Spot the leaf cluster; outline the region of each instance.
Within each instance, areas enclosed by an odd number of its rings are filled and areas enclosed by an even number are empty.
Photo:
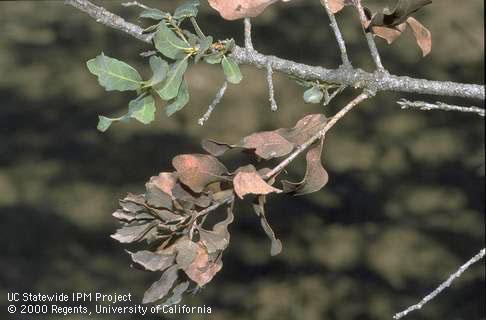
[[[222,254],[229,244],[230,238],[228,227],[234,220],[233,209],[236,198],[248,201],[260,220],[261,226],[271,241],[270,255],[275,255],[281,252],[282,246],[267,220],[265,212],[266,195],[277,193],[300,195],[316,192],[326,185],[329,177],[322,165],[321,157],[323,145],[323,138],[310,147],[306,155],[307,167],[305,175],[301,181],[294,182],[280,179],[282,189],[275,187],[277,178],[282,172],[271,173],[271,169],[265,166],[262,161],[286,157],[319,132],[327,124],[327,120],[322,114],[312,114],[304,117],[292,128],[282,128],[272,131],[258,132],[245,137],[238,144],[230,144],[208,140],[202,141],[202,147],[210,154],[183,154],[172,158],[173,172],[164,172],[150,178],[146,185],[146,193],[138,195],[129,194],[119,202],[121,208],[114,212],[113,216],[121,222],[122,227],[111,237],[122,243],[132,244],[144,241],[148,244],[146,249],[129,253],[136,266],[148,271],[162,272],[162,276],[146,291],[143,301],[149,303],[164,299],[166,304],[178,303],[182,298],[182,293],[205,286],[223,267]],[[252,154],[257,161],[231,171],[217,158],[231,149],[237,149]],[[226,209],[226,218],[212,225],[205,222],[209,213],[224,205]]]
[[[153,33],[153,43],[156,50],[156,54],[149,56],[149,64],[153,75],[145,81],[136,69],[124,62],[107,56],[103,53],[87,62],[88,70],[98,77],[99,84],[104,87],[106,91],[135,91],[137,95],[129,104],[128,113],[119,117],[111,118],[99,115],[98,129],[103,132],[107,130],[113,122],[135,119],[144,124],[148,124],[155,119],[156,105],[161,101],[165,102],[165,111],[169,117],[187,105],[190,100],[189,88],[184,76],[190,65],[203,61],[210,64],[220,64],[228,82],[235,84],[241,83],[242,77],[238,64],[228,55],[234,47],[234,40],[213,41],[213,37],[204,35],[196,20],[199,4],[199,0],[189,0],[177,8],[173,14],[154,9],[147,9],[140,13],[140,17],[157,22],[144,30],[145,33]],[[194,33],[183,26],[189,21],[193,28]]]
[[[365,6],[364,9],[367,21],[364,23],[365,31],[374,33],[373,34],[386,40],[388,44],[391,44],[400,37],[407,27],[407,24],[411,28],[417,43],[421,50],[424,57],[430,53],[432,46],[432,39],[430,31],[416,19],[411,16],[425,6],[431,4],[432,0],[398,0],[394,8],[390,9],[386,7],[377,12],[373,12]],[[356,6],[354,0],[327,0],[330,11],[335,14],[342,10],[346,6]],[[325,1],[321,0],[321,4],[325,5]]]

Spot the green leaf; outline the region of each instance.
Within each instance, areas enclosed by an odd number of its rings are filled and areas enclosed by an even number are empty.
[[[206,52],[211,46],[213,42],[213,38],[210,36],[207,37],[202,39],[201,40],[199,44],[198,52],[195,57],[195,63],[198,63],[201,58],[203,57]]]
[[[87,62],[87,66],[90,72],[98,77],[99,84],[109,91],[114,91],[112,90],[122,91],[137,90],[141,88],[142,83],[142,79],[138,72],[134,68],[122,61],[106,56],[102,52],[102,54],[93,59],[92,59]]]
[[[167,77],[165,81],[154,88],[161,98],[166,101],[175,98],[178,94],[183,78],[183,76],[187,68],[188,64],[187,60],[188,56],[185,57],[185,58],[177,62],[172,65]]]
[[[214,52],[216,53],[212,53],[204,57],[204,61],[209,64],[217,64],[221,63],[222,59],[222,55],[218,52]]]
[[[114,120],[103,116],[98,116],[99,120],[98,122],[97,129],[102,132],[104,132],[110,127]]]
[[[157,9],[151,8],[149,9],[147,9],[141,12],[139,16],[141,18],[146,18],[156,20],[161,20],[169,15],[168,14]]]
[[[198,44],[199,40],[199,39],[196,34],[193,33],[187,30],[183,30],[183,33],[189,43],[191,47],[195,47]]]
[[[151,56],[149,60],[150,67],[153,73],[152,77],[147,83],[148,86],[153,86],[158,84],[163,81],[166,77],[169,70],[169,66],[167,62],[159,57],[157,56]]]
[[[178,19],[190,17],[196,17],[198,12],[199,0],[188,0],[176,9],[174,13],[173,18]]]
[[[306,103],[314,104],[319,103],[322,99],[324,95],[324,93],[318,87],[314,86],[304,92],[303,97],[303,98]]]
[[[177,55],[185,52],[185,50],[190,48],[188,44],[180,38],[170,29],[164,23],[160,23],[158,29],[154,37],[154,43],[157,50],[163,54],[163,55],[172,59],[176,59]]]
[[[236,84],[240,83],[242,79],[242,75],[238,65],[231,57],[223,56],[222,61],[222,65],[224,73],[228,82],[235,84]]]
[[[173,102],[165,107],[166,112],[167,116],[171,116],[175,113],[183,108],[189,102],[190,98],[190,97],[187,84],[184,80],[179,89],[178,95],[177,96]]]
[[[129,106],[129,114],[128,112],[129,117],[133,118],[139,121],[144,124],[148,124],[154,120],[155,114],[155,102],[152,96],[149,95],[142,98],[138,98],[130,101]]]

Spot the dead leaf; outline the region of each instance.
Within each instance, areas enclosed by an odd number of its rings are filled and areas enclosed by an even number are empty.
[[[115,234],[111,235],[111,239],[112,238],[122,243],[130,243],[142,240],[147,234],[151,230],[157,226],[158,222],[156,221],[146,221],[142,222],[135,222],[127,224],[117,230]]]
[[[182,201],[184,202],[188,202],[190,203],[198,206],[204,208],[210,205],[211,201],[210,197],[204,194],[199,194],[195,193],[191,190],[180,183],[176,183],[173,189],[173,193],[174,197],[180,202]]]
[[[204,187],[210,183],[226,179],[222,176],[227,173],[226,167],[213,156],[201,154],[187,154],[185,155],[181,155],[174,157],[172,162],[179,175],[179,180],[195,192],[199,193],[203,191]]]
[[[157,208],[165,208],[170,210],[173,208],[172,197],[168,194],[163,191],[152,182],[148,182],[146,185],[146,192],[145,194],[146,202],[149,206]]]
[[[257,16],[263,12],[268,6],[278,1],[279,0],[207,0],[212,8],[219,12],[222,17],[227,20],[234,20],[243,18],[248,17],[253,17]]]
[[[351,5],[353,4],[351,0],[327,0],[327,4],[330,11],[334,14],[338,13],[340,11],[346,6]],[[325,0],[320,0],[321,4],[324,6],[326,6]]]
[[[244,196],[248,194],[265,195],[274,192],[280,192],[280,190],[271,186],[264,181],[253,166],[249,165],[238,170],[236,175],[233,180],[234,189],[239,198],[243,199]]]
[[[275,131],[289,141],[297,145],[303,144],[304,142],[308,140],[317,133],[324,128],[328,120],[324,115],[320,114],[309,114],[298,121],[294,127],[290,129],[279,129]]]
[[[287,181],[282,181],[284,192],[292,193],[296,195],[302,195],[312,193],[318,191],[327,184],[328,180],[328,174],[322,165],[321,157],[323,145],[323,138],[318,143],[314,144],[314,146],[307,152],[306,156],[307,166],[305,175],[303,180],[299,182],[295,183]]]
[[[398,0],[397,4],[393,10],[383,9],[382,12],[378,12],[372,15],[371,20],[368,27],[379,26],[393,27],[403,23],[407,20],[407,18],[425,6],[433,2],[430,0]]]
[[[416,39],[418,46],[421,48],[423,57],[427,55],[431,52],[432,44],[432,39],[431,32],[418,21],[414,18],[413,17],[409,17],[406,21],[411,28]]]
[[[406,28],[406,22],[391,28],[387,27],[383,27],[377,26],[372,27],[372,30],[375,35],[380,37],[386,40],[388,44],[392,44],[397,38],[401,36],[401,35]]]
[[[134,253],[127,251],[130,255],[133,261],[134,262],[141,266],[146,270],[151,271],[162,271],[166,269],[172,265],[174,261],[174,255],[161,254],[146,250],[142,250],[144,251],[139,251]]]
[[[265,132],[255,133],[251,135],[244,138],[240,146],[247,149],[255,149],[255,154],[264,159],[267,160],[274,158],[282,157],[288,154],[293,150],[294,144],[290,142],[283,137],[275,131],[269,131]]]
[[[271,241],[271,255],[274,256],[279,254],[282,250],[282,244],[280,240],[276,238],[275,234],[273,230],[269,224],[266,218],[264,206],[265,204],[265,197],[266,196],[262,195],[257,198],[257,202],[253,204],[254,211],[260,218],[261,225],[267,235]]]
[[[227,209],[227,216],[224,220],[219,222],[214,225],[211,231],[203,229],[199,229],[200,240],[204,245],[207,249],[209,254],[225,250],[229,244],[230,238],[230,234],[228,231],[228,226],[234,221],[233,207],[234,201]]]
[[[169,268],[164,272],[159,280],[153,283],[151,287],[145,292],[143,299],[143,303],[151,303],[161,299],[168,294],[170,290],[174,284],[177,278],[177,269],[178,271],[177,265],[173,265],[173,266]]]
[[[153,176],[150,178],[149,183],[151,183],[158,187],[161,190],[172,197],[172,190],[174,186],[177,181],[177,174],[173,172],[162,172],[157,176]]]
[[[222,155],[227,151],[235,147],[234,145],[227,144],[225,143],[210,139],[204,139],[201,143],[203,149],[212,155],[217,157]]]
[[[217,272],[221,270],[222,266],[222,262],[220,256],[214,262],[208,253],[207,249],[200,243],[198,243],[197,246],[196,256],[192,262],[188,267],[183,269],[189,278],[197,283],[201,287],[210,282]]]

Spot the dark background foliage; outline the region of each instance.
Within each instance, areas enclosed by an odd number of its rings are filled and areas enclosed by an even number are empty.
[[[127,192],[142,192],[145,181],[157,172],[171,170],[170,159],[177,154],[202,152],[199,142],[203,136],[233,142],[254,131],[291,126],[305,114],[320,112],[331,115],[355,93],[349,89],[328,107],[304,104],[301,97],[303,90],[284,76],[275,74],[276,97],[281,109],[275,114],[270,111],[264,73],[251,67],[243,67],[244,81],[238,86],[232,86],[204,128],[196,124],[224,79],[221,69],[203,64],[191,68],[188,76],[193,100],[183,111],[168,119],[160,109],[155,123],[147,127],[137,123],[115,124],[105,135],[96,131],[97,115],[123,114],[130,96],[121,93],[105,93],[85,67],[85,61],[104,51],[107,55],[127,61],[148,75],[147,64],[138,54],[148,46],[125,35],[95,23],[92,19],[59,1],[0,2],[0,98],[2,102],[0,120],[0,310],[5,315],[7,292],[131,292],[137,301],[158,275],[130,269],[129,257],[109,235],[117,228],[111,214],[117,206],[117,199]],[[169,319],[390,319],[395,312],[417,301],[484,245],[484,121],[470,114],[401,110],[394,102],[400,97],[434,101],[440,97],[422,97],[384,93],[357,108],[331,131],[326,140],[323,157],[331,178],[325,190],[307,197],[269,197],[268,218],[285,246],[281,256],[269,257],[269,244],[248,204],[237,207],[230,248],[225,252],[223,269],[202,292],[183,301],[186,305],[211,305],[212,315],[165,316]],[[484,1],[441,0],[423,10],[417,17],[432,31],[434,42],[432,54],[422,60],[409,31],[391,47],[378,40],[385,66],[393,73],[471,83],[484,83]],[[306,63],[334,67],[339,64],[337,48],[324,11],[317,1],[295,1],[274,6],[254,21],[254,43],[257,50]],[[484,263],[469,270],[456,284],[409,319],[485,319]],[[348,43],[352,64],[371,70],[372,64],[353,11],[346,10],[338,17]],[[242,22],[225,22],[205,6],[199,19],[206,32],[218,38],[235,37],[241,44]],[[121,7],[118,1],[97,2],[137,23],[137,9]],[[147,1],[148,5],[165,9],[174,8],[178,1]],[[288,173],[294,178],[304,173],[303,162],[296,162]],[[370,6],[383,6],[387,1],[373,1]],[[229,164],[246,161],[229,157]],[[52,317],[48,319],[75,319],[79,317]],[[118,319],[140,319],[126,315]],[[111,319],[108,315],[92,319]]]

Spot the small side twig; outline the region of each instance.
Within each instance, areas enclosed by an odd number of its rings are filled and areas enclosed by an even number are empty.
[[[366,32],[365,28],[367,21],[367,20],[363,7],[361,3],[361,0],[355,0],[355,5],[358,11],[364,33],[374,62],[378,70],[383,71],[385,70],[382,64],[381,59],[372,34],[370,32]]]
[[[272,111],[276,111],[278,110],[278,106],[276,102],[275,97],[273,79],[273,71],[272,67],[270,63],[267,63],[266,67],[267,73],[267,78],[266,78],[268,86],[269,94],[269,100],[271,105],[271,109]]]
[[[394,315],[393,319],[399,319],[405,316],[411,312],[415,310],[421,309],[424,305],[434,298],[445,289],[450,286],[455,279],[460,277],[462,273],[468,269],[472,265],[480,260],[485,256],[486,250],[484,247],[480,252],[473,257],[459,268],[456,272],[450,275],[448,279],[444,282],[432,292],[426,296],[418,303],[409,307],[405,310]]]
[[[146,10],[148,10],[151,8],[137,1],[131,1],[129,2],[122,3],[122,6],[127,7],[136,6],[142,8]]]
[[[222,86],[217,93],[215,97],[211,103],[208,107],[208,109],[204,115],[198,120],[198,124],[202,126],[204,125],[204,124],[210,117],[215,108],[220,102],[224,95],[228,85],[228,81],[225,81]]]
[[[246,17],[245,19],[244,17],[244,37],[245,47],[248,51],[249,50],[253,51],[254,49],[252,41],[252,37],[251,32],[252,27],[250,18]]]
[[[404,99],[400,99],[402,100],[396,102],[400,105],[402,109],[407,109],[416,108],[424,111],[435,110],[454,111],[470,113],[475,113],[480,116],[484,118],[486,109],[472,106],[468,107],[454,105],[450,105],[442,102],[429,103],[422,101],[411,101]]]
[[[351,64],[347,54],[347,50],[346,47],[345,42],[342,35],[334,14],[333,14],[329,8],[328,4],[328,0],[324,0],[325,6],[325,8],[330,20],[330,25],[334,32],[341,54],[341,59],[344,66],[351,66]]]

